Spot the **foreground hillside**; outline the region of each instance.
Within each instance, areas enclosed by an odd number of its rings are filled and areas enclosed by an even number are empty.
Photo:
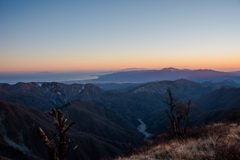
[[[106,157],[112,157],[119,155],[128,150],[130,142],[134,146],[139,146],[143,137],[137,130],[137,129],[122,117],[111,111],[106,110],[102,107],[87,101],[73,101],[62,108],[63,113],[68,120],[69,121],[76,121],[76,124],[69,130],[67,138],[75,140],[71,146],[78,145],[78,149],[69,155],[68,159],[77,159],[94,160]],[[12,159],[23,159],[27,160],[44,159],[48,159],[48,155],[47,150],[40,137],[37,133],[38,127],[41,127],[46,133],[50,140],[56,141],[56,137],[54,135],[56,132],[53,122],[49,114],[45,113],[33,108],[13,103],[2,101],[0,99],[0,156]]]
[[[240,159],[240,128],[239,124],[235,123],[227,124],[229,123],[217,123],[204,127],[190,130],[187,138],[179,140],[169,138],[168,134],[163,134],[158,137],[158,139],[153,142],[147,144],[138,149],[132,151],[132,154],[128,155],[128,156],[116,158],[116,160],[173,160],[177,159],[200,160],[204,159],[213,160],[235,160]]]

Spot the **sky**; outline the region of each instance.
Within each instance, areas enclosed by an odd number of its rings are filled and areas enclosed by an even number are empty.
[[[157,69],[169,67],[195,69],[212,69],[224,71],[231,71],[240,70],[240,0],[99,0],[95,1],[89,0],[83,1],[72,0],[68,1],[58,0],[0,0],[0,72],[59,71],[91,71],[118,70],[128,68],[138,68]]]

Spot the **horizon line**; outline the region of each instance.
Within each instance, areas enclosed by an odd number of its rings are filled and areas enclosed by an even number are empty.
[[[154,68],[146,68],[130,67],[132,68],[114,69],[109,69],[95,70],[53,70],[31,71],[0,71],[0,74],[42,74],[59,73],[72,73],[76,72],[89,73],[93,72],[91,73],[111,72],[135,71],[146,70],[158,70],[169,69],[186,70],[190,70],[194,71],[199,70],[209,70],[221,72],[236,72],[240,71],[240,69],[219,69],[205,68],[191,69],[184,67],[185,68],[179,67],[172,67]]]

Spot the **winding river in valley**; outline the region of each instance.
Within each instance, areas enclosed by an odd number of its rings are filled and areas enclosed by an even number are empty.
[[[155,134],[151,134],[146,131],[147,127],[145,123],[139,118],[138,120],[140,123],[140,124],[137,128],[139,131],[140,132],[145,135],[145,140],[149,139],[148,138],[153,136]]]

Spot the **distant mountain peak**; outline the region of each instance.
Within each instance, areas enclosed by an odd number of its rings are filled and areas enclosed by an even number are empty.
[[[210,69],[198,69],[196,70],[192,70],[195,71],[206,71],[217,72],[221,72],[219,71],[218,71]]]
[[[192,81],[182,78],[178,79],[173,81],[176,82],[184,82],[195,83],[197,82]]]
[[[145,68],[126,68],[124,69],[118,70],[122,72],[123,71],[133,71],[144,70],[148,70]]]
[[[180,70],[172,67],[168,67],[170,68],[164,68],[161,70],[168,71],[176,71]]]

